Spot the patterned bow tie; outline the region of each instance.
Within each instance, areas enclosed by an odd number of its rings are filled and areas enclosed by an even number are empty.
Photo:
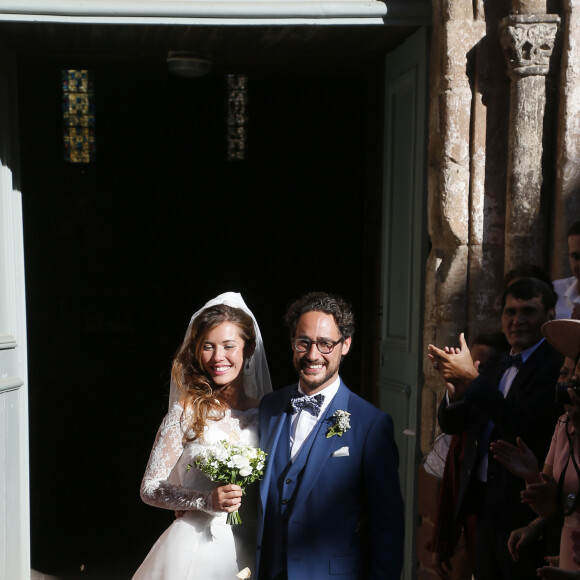
[[[293,412],[296,413],[302,410],[310,409],[311,413],[316,417],[318,417],[320,413],[324,399],[324,394],[319,394],[311,396],[304,395],[296,390],[293,394],[290,402]]]
[[[522,368],[524,363],[521,354],[512,355],[508,353],[502,353],[500,360],[502,368],[504,371],[513,366],[517,366],[518,370]]]

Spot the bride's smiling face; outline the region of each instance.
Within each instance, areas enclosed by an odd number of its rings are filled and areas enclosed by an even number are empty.
[[[222,386],[237,382],[241,383],[243,377],[244,355],[244,348],[245,342],[237,325],[227,320],[209,331],[203,341],[201,355],[202,363],[207,374],[217,386]]]

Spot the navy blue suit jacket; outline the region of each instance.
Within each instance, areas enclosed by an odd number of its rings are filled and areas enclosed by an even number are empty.
[[[404,524],[403,504],[398,475],[398,452],[393,437],[392,418],[350,391],[341,380],[339,390],[323,416],[321,428],[316,434],[288,517],[286,567],[289,580],[318,580],[339,574],[341,578],[352,580],[368,579],[398,580],[401,574],[403,558]],[[260,407],[260,446],[272,457],[280,446],[289,446],[289,441],[280,435],[288,413],[290,396],[296,384],[263,397]],[[277,476],[273,471],[273,461],[269,461],[260,488],[260,499],[257,546],[257,560],[259,564],[265,519],[269,517],[266,508],[270,479]],[[350,412],[350,429],[341,436],[326,437],[328,420],[337,409]],[[348,455],[333,457],[333,453],[343,447],[348,447]]]
[[[467,388],[462,402],[448,406],[445,396],[439,406],[438,418],[441,429],[446,433],[453,434],[467,430],[464,459],[462,464],[456,506],[456,516],[460,518],[475,511],[479,499],[473,495],[471,484],[476,477],[483,434],[490,419],[496,424],[487,443],[501,438],[515,444],[518,436],[532,449],[542,467],[550,444],[555,425],[563,409],[555,404],[554,392],[563,358],[551,345],[544,341],[531,355],[517,374],[506,397],[497,389],[503,373],[499,355],[488,360],[482,373]],[[498,532],[509,532],[528,523],[535,517],[534,512],[520,501],[520,492],[524,487],[524,480],[513,475],[493,459],[488,447],[484,452],[488,452],[488,498],[491,504],[486,507],[493,515]]]

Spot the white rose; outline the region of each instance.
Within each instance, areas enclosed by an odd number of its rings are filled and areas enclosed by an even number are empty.
[[[217,461],[222,462],[226,461],[228,458],[228,451],[222,446],[216,446],[213,450],[213,452],[214,456]]]
[[[208,456],[206,451],[204,450],[198,454],[193,458],[197,461],[199,461],[204,465],[208,463]]]
[[[250,465],[250,462],[248,458],[243,456],[244,455],[236,455],[232,457],[232,461],[233,461],[235,467],[239,469],[244,468]]]
[[[243,467],[239,470],[239,474],[243,477],[247,477],[247,476],[251,475],[252,471],[252,467],[250,465],[246,465],[248,466]]]

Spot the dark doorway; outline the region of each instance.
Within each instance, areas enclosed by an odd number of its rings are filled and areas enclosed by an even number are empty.
[[[314,288],[340,293],[352,301],[359,321],[359,341],[345,362],[342,378],[359,393],[366,361],[362,336],[372,336],[372,328],[362,323],[366,297],[375,295],[378,215],[376,208],[381,123],[377,111],[380,64],[354,72],[324,74],[264,73],[249,75],[249,148],[246,162],[225,162],[225,86],[223,74],[187,80],[164,73],[95,65],[97,162],[90,165],[69,165],[63,161],[59,71],[70,64],[64,59],[26,58],[20,61],[19,94],[26,267],[30,402],[31,543],[33,568],[63,578],[129,578],[174,514],[144,505],[139,499],[139,486],[156,430],[166,410],[170,363],[192,313],[211,297],[228,290],[239,291],[260,322],[274,386],[280,387],[294,380],[287,337],[281,321],[286,305],[295,297]]]

